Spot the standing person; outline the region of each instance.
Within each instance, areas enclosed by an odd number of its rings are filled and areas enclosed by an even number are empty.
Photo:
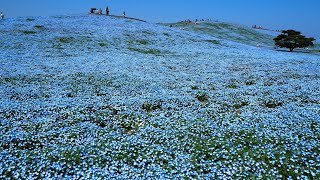
[[[106,15],[109,15],[109,7],[107,5],[106,11]]]
[[[0,17],[2,19],[4,19],[4,15],[3,12],[1,12]]]
[[[124,10],[123,15],[125,18],[126,16],[126,14]]]
[[[102,15],[102,9],[100,7],[99,11],[99,15]]]

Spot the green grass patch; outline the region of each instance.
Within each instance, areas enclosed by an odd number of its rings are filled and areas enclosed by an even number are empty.
[[[142,105],[142,109],[148,112],[150,112],[154,111],[158,109],[162,109],[162,103],[163,102],[159,101],[155,103],[147,102],[143,103]]]
[[[219,45],[221,43],[217,40],[207,40],[205,41],[213,44]]]
[[[230,40],[241,43],[253,45],[260,44],[273,45],[273,37],[268,35],[263,34],[245,27],[240,26],[226,23],[204,23],[199,25],[189,26],[192,27],[187,29],[189,30],[196,31],[205,34],[218,38],[223,39]],[[213,42],[214,45],[217,42]]]
[[[250,86],[256,84],[256,81],[254,80],[246,80],[245,83],[245,85]]]
[[[34,18],[27,18],[26,21],[31,22],[35,20]]]
[[[197,86],[192,86],[191,89],[194,90],[198,90],[200,88]]]
[[[40,25],[35,25],[34,28],[39,29],[45,29],[45,27]]]
[[[264,106],[268,108],[276,108],[282,106],[283,106],[283,102],[277,100],[271,99],[272,100],[268,100],[264,102]]]
[[[161,50],[153,49],[148,49],[148,50],[136,48],[129,47],[128,50],[138,52],[144,54],[145,54],[160,55],[164,53],[160,51]]]
[[[34,31],[30,31],[26,30],[27,31],[22,31],[23,34],[28,35],[34,34],[38,33]]]
[[[61,43],[70,43],[74,40],[73,39],[72,37],[62,37],[57,40]]]
[[[126,33],[122,35],[125,35],[123,36],[131,37],[132,35],[133,34]]]
[[[138,43],[144,45],[150,44],[151,43],[147,40],[143,39],[141,40],[137,40]]]
[[[249,105],[249,103],[245,101],[243,101],[238,104],[234,104],[234,106],[233,106],[235,109],[239,109],[245,106]]]
[[[99,43],[98,45],[102,47],[106,47],[107,45],[107,43]]]
[[[199,93],[201,94],[197,94],[196,97],[200,102],[204,103],[208,102],[209,98],[209,96],[205,93]]]
[[[169,33],[163,33],[163,35],[167,36],[171,36],[170,35]]]
[[[145,31],[147,30],[141,32],[144,34],[147,35],[155,35],[155,33],[150,31]]]
[[[237,89],[239,87],[237,85],[233,84],[229,85],[226,87],[232,89]]]

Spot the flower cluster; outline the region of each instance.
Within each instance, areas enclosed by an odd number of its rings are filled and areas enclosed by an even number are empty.
[[[268,179],[286,178],[291,179],[320,179],[320,140],[320,94],[319,90],[320,78],[320,67],[319,56],[315,54],[307,54],[276,52],[266,48],[259,48],[222,39],[200,33],[200,29],[186,31],[157,24],[145,23],[111,17],[89,16],[63,16],[41,17],[30,20],[23,18],[8,19],[1,24],[0,39],[2,43],[0,47],[0,178],[31,179],[43,178],[52,179],[107,179],[111,178],[128,179],[178,179],[182,178],[205,179],[245,179],[249,178]],[[216,26],[205,23],[206,31]],[[223,37],[230,33],[235,34],[226,30]]]

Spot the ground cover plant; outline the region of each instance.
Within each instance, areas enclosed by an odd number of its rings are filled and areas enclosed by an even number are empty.
[[[245,34],[246,40],[233,42],[234,37],[242,36],[243,28],[225,23],[219,25],[206,22],[202,25],[207,27],[211,26],[220,30],[209,34],[151,23],[147,23],[102,16],[77,15],[71,16],[37,17],[30,20],[23,18],[8,19],[0,24],[0,122],[0,179],[112,179],[293,179],[320,179],[320,151],[320,71],[319,53],[291,53],[276,51],[270,48],[256,47],[257,36],[253,30]],[[231,38],[221,38],[229,36],[231,29],[235,31]],[[22,33],[28,31],[37,32],[32,34]]]

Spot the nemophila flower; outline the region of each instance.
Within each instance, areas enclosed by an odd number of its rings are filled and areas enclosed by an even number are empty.
[[[0,178],[6,178],[10,175],[17,178],[30,178],[45,177],[59,179],[93,178],[100,179],[118,178],[122,179],[173,178],[226,179],[234,177],[245,179],[251,177],[272,179],[290,176],[294,179],[311,177],[318,178],[318,169],[320,158],[317,152],[319,144],[316,138],[319,134],[319,95],[318,90],[319,78],[319,67],[318,56],[310,54],[291,54],[253,47],[216,38],[193,31],[184,31],[150,23],[144,23],[97,16],[55,16],[53,17],[37,17],[33,22],[20,18],[4,22],[3,29],[0,39],[5,44],[0,52],[3,71],[0,72],[1,89],[0,118],[0,160]],[[220,45],[207,43],[209,38],[221,41]],[[25,30],[36,32],[32,36],[22,35]],[[199,100],[199,94],[206,94],[206,101]]]

